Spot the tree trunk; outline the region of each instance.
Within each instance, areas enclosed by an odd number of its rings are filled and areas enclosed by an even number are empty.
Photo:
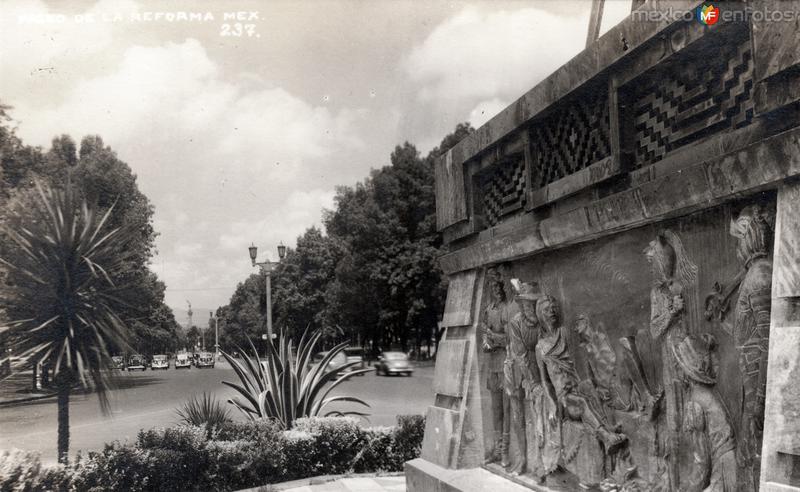
[[[35,392],[39,390],[38,384],[39,380],[39,364],[35,361],[33,365],[32,380],[32,384],[31,388],[32,392]]]
[[[57,406],[58,424],[57,433],[58,459],[59,463],[67,464],[69,456],[69,442],[70,438],[69,419],[69,401],[72,384],[72,379],[71,374],[60,373],[56,376],[57,394]]]

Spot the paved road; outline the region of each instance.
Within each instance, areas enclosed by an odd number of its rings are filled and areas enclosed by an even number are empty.
[[[235,392],[221,384],[222,380],[236,381],[235,375],[228,365],[220,362],[214,369],[169,370],[157,372],[149,371],[123,374],[119,388],[110,395],[112,411],[111,416],[102,416],[96,395],[72,395],[70,409],[71,433],[71,455],[80,450],[102,450],[103,443],[115,440],[134,441],[139,429],[170,426],[177,423],[176,409],[192,395],[207,391],[224,400]],[[335,394],[343,393],[362,398],[371,405],[370,425],[393,425],[397,414],[422,414],[433,401],[432,383],[433,367],[421,367],[410,377],[378,377],[373,373],[355,377],[339,386]],[[0,408],[0,449],[16,448],[40,452],[44,462],[51,463],[56,461],[56,405],[53,399],[21,406]]]

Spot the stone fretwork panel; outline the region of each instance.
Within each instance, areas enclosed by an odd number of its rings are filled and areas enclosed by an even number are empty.
[[[490,226],[496,225],[500,220],[509,215],[524,209],[526,204],[526,185],[524,160],[520,158],[496,166],[483,180],[482,188],[482,199],[483,211],[485,219]]]
[[[561,107],[553,113],[533,122],[530,129],[532,189],[538,189],[576,172],[611,155],[608,93],[604,90],[596,89],[584,93],[577,99]]]
[[[699,46],[690,53],[678,55],[678,60],[666,66],[660,66],[636,79],[631,84],[631,93],[633,144],[635,167],[642,167],[660,160],[671,151],[720,131],[741,128],[750,124],[753,118],[753,70],[752,51],[749,38],[743,37],[736,43],[723,42]],[[714,51],[714,56],[709,56],[709,50]]]

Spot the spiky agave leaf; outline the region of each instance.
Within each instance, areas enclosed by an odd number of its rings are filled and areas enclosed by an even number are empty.
[[[128,229],[109,228],[106,224],[114,206],[100,215],[79,198],[69,181],[63,190],[56,190],[36,182],[38,198],[32,206],[13,211],[3,230],[11,242],[2,261],[6,268],[9,285],[3,293],[11,321],[3,328],[14,352],[25,354],[22,364],[50,362],[56,374],[65,370],[74,373],[85,387],[95,389],[105,412],[109,410],[106,392],[113,384],[109,368],[113,367],[109,346],[124,348],[128,346],[129,332],[117,313],[124,305],[115,294],[121,286],[115,280],[124,277],[132,251],[128,245],[134,241],[136,232]]]
[[[201,396],[194,395],[179,408],[175,410],[181,421],[187,424],[197,426],[206,426],[209,433],[218,428],[230,420],[230,414],[228,409],[224,407],[213,395],[203,392]]]
[[[309,334],[308,329],[303,333],[295,357],[291,356],[290,340],[282,334],[278,338],[278,348],[273,341],[268,341],[267,360],[261,360],[254,345],[250,342],[252,355],[239,348],[243,358],[241,362],[223,351],[223,355],[239,379],[239,383],[223,381],[224,384],[234,389],[244,399],[234,398],[228,401],[249,418],[272,419],[287,429],[291,428],[297,418],[316,416],[331,402],[348,402],[370,407],[367,403],[355,397],[345,396],[327,397],[331,390],[352,377],[372,370],[366,369],[351,371],[337,377],[339,371],[350,369],[359,363],[348,363],[334,370],[328,367],[330,361],[345,349],[347,343],[339,344],[326,354],[317,366],[310,368],[309,363],[315,347],[320,338],[320,332]],[[356,415],[365,416],[365,413],[333,411],[328,414]]]

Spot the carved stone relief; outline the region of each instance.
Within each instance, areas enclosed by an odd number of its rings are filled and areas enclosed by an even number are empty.
[[[485,367],[486,388],[490,394],[493,434],[492,447],[486,459],[490,462],[500,461],[504,466],[508,466],[509,460],[510,404],[509,396],[504,390],[504,366],[508,341],[507,329],[511,312],[511,301],[507,298],[505,283],[502,275],[498,269],[490,269],[487,273],[489,292],[491,300],[485,309],[481,321],[480,347],[487,354],[487,363]]]
[[[690,443],[693,460],[681,490],[689,492],[734,492],[737,486],[737,470],[734,433],[727,410],[715,388],[718,364],[713,353],[717,343],[712,335],[705,334],[700,336],[689,335],[671,346],[674,358],[677,362],[687,387],[682,430],[687,436]]]
[[[730,225],[730,235],[737,239],[737,256],[742,268],[725,289],[717,281],[711,293],[706,299],[706,317],[710,320],[718,320],[727,334],[731,336],[739,352],[739,367],[742,377],[741,418],[737,450],[737,459],[742,470],[740,478],[742,490],[756,490],[759,483],[760,455],[763,433],[765,395],[771,303],[772,261],[770,253],[772,246],[772,230],[769,217],[764,208],[758,205],[752,205],[744,208]],[[732,295],[739,288],[732,320],[728,315]]]
[[[493,434],[487,440],[487,468],[523,483],[586,490],[740,491],[757,489],[763,424],[772,270],[770,221],[764,205],[748,205],[735,215],[729,228],[726,209],[719,209],[684,223],[674,221],[662,229],[624,233],[592,252],[587,244],[553,258],[546,257],[513,266],[520,279],[508,290],[509,277],[493,269],[487,272],[490,296],[482,313],[480,342],[487,362],[483,375],[491,408]],[[727,371],[723,382],[716,379],[722,367]],[[629,261],[631,253],[640,255],[638,261]],[[707,246],[719,243],[717,252]]]

